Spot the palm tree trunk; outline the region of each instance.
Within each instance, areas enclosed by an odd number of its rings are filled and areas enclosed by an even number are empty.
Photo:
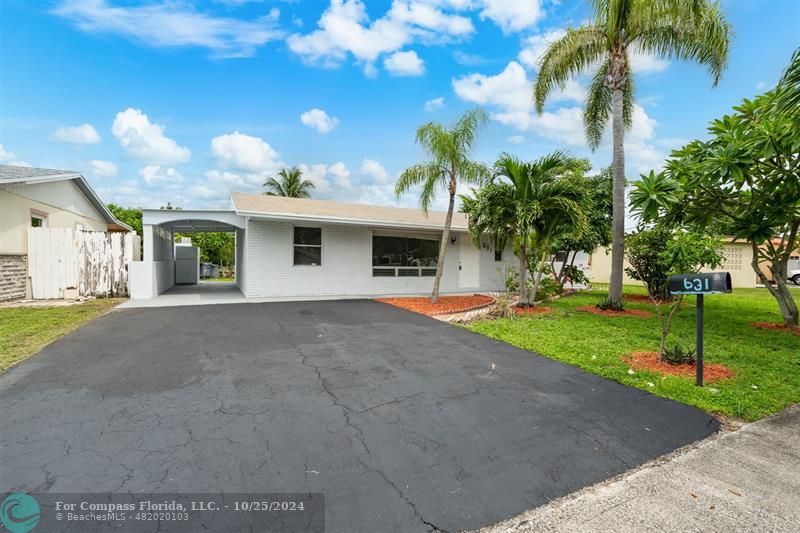
[[[611,273],[609,295],[610,301],[620,301],[622,297],[624,250],[625,204],[625,175],[624,142],[623,95],[622,88],[615,88],[613,92],[613,178],[613,227]]]
[[[439,298],[439,291],[441,279],[445,262],[445,258],[453,214],[455,201],[455,194],[456,190],[455,179],[452,177],[449,189],[449,203],[440,245],[439,256],[437,262],[437,266],[431,298],[432,303],[437,303]]]
[[[546,256],[547,254],[546,247],[542,254],[537,263],[537,267],[536,272],[534,279],[534,284],[532,292],[533,296],[532,297],[534,307],[536,302],[536,296],[538,292],[540,286],[544,268],[546,261]]]
[[[521,307],[525,307],[529,306],[527,288],[527,262],[526,247],[524,243],[521,243],[519,249],[519,274],[518,278],[519,284],[519,298],[518,305]]]

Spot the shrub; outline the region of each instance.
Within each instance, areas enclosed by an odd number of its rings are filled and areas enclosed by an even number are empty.
[[[667,347],[664,349],[663,358],[667,363],[675,365],[682,364],[694,364],[696,361],[696,355],[694,349],[684,349],[680,344],[676,344],[671,347]]]
[[[625,298],[616,299],[612,299],[608,296],[604,296],[596,305],[597,308],[603,310],[620,311],[624,311],[625,307]]]

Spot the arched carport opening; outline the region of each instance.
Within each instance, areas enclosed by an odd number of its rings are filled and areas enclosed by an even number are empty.
[[[143,257],[141,262],[130,263],[129,282],[131,298],[136,299],[152,298],[169,291],[175,294],[195,295],[214,294],[218,297],[226,288],[241,296],[239,290],[242,285],[243,265],[243,245],[245,237],[245,219],[232,211],[204,210],[178,210],[144,209],[143,214]],[[209,287],[201,284],[176,287],[176,250],[175,235],[181,233],[206,233],[208,232],[227,232],[234,235],[235,247],[234,258],[235,280],[232,284]]]

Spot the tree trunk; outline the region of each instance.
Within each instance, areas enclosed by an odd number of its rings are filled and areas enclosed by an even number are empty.
[[[545,250],[539,258],[537,265],[532,294],[533,305],[535,306],[537,293],[540,286],[542,276],[546,260],[546,256],[547,252]]]
[[[456,188],[454,176],[450,181],[449,192],[449,203],[442,235],[442,240],[440,244],[440,248],[433,288],[431,298],[432,303],[437,303],[439,298],[439,291],[441,279],[445,262],[445,257],[449,240],[449,236],[454,209]]]
[[[623,91],[621,87],[613,90],[613,185],[613,229],[611,271],[609,297],[610,301],[620,301],[622,296],[624,253],[625,203],[625,175],[624,142],[623,95]]]
[[[774,287],[767,277],[762,271],[759,264],[759,246],[755,243],[751,243],[753,254],[751,265],[757,276],[762,283],[776,300],[783,318],[784,325],[790,327],[800,327],[800,312],[792,294],[787,286],[785,278],[782,273],[786,271],[786,266],[783,261],[772,262],[774,263],[769,267],[775,281]]]
[[[519,274],[518,278],[519,286],[519,298],[518,305],[521,307],[526,307],[529,305],[527,291],[527,253],[525,244],[521,243],[519,249]]]

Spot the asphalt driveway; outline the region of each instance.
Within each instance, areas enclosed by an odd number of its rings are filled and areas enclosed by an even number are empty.
[[[452,531],[488,525],[620,472],[714,432],[718,422],[701,411],[621,385],[447,324],[372,301],[325,301],[116,310],[52,344],[36,356],[0,376],[0,491],[49,492],[324,492],[327,531]]]

